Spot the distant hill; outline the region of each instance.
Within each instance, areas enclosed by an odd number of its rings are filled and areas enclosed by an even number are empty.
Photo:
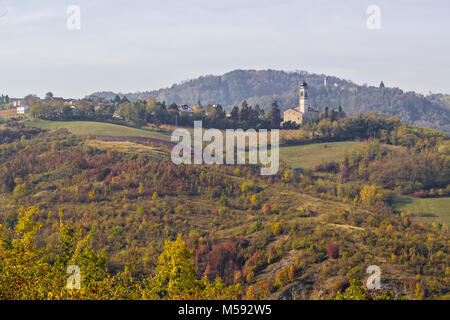
[[[381,114],[398,116],[405,123],[437,129],[450,132],[450,99],[449,95],[435,94],[426,96],[413,92],[405,92],[398,88],[385,88],[361,86],[350,81],[327,75],[327,86],[323,85],[325,75],[313,74],[304,71],[296,72],[288,72],[273,70],[236,70],[220,76],[209,75],[175,84],[169,88],[143,92],[119,94],[121,96],[125,95],[129,100],[144,99],[155,97],[160,101],[164,101],[168,104],[172,103],[193,105],[200,101],[203,105],[212,104],[221,104],[228,111],[235,105],[239,105],[245,100],[252,105],[258,104],[265,109],[269,108],[272,102],[278,100],[284,110],[298,105],[298,84],[304,80],[308,83],[310,101],[313,105],[323,111],[325,107],[334,108],[341,106],[348,115],[353,115],[360,112],[376,111]],[[91,95],[113,99],[117,93],[111,92],[97,92]]]

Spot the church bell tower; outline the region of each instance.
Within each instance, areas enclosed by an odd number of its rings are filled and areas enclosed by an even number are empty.
[[[305,116],[308,112],[308,98],[307,85],[305,81],[303,81],[299,88],[299,104],[300,110]]]

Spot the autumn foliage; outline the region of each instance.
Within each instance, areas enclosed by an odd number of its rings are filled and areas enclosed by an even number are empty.
[[[339,249],[339,244],[335,242],[328,244],[326,249],[328,254],[330,258],[335,259],[336,259],[339,257],[339,253],[340,247]]]

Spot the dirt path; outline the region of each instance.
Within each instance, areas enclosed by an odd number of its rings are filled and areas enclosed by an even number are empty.
[[[169,148],[171,148],[176,145],[175,144],[170,142],[154,138],[145,137],[127,136],[114,136],[100,135],[96,135],[95,138],[99,140],[106,141],[119,141],[124,142],[122,141],[137,142],[151,142],[157,145],[162,145]]]

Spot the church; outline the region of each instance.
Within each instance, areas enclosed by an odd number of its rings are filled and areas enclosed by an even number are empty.
[[[289,109],[284,112],[283,117],[284,122],[290,121],[297,124],[302,124],[308,121],[313,120],[317,118],[319,114],[318,110],[310,106],[308,100],[308,91],[307,84],[304,80],[299,89],[299,106],[292,109]]]

